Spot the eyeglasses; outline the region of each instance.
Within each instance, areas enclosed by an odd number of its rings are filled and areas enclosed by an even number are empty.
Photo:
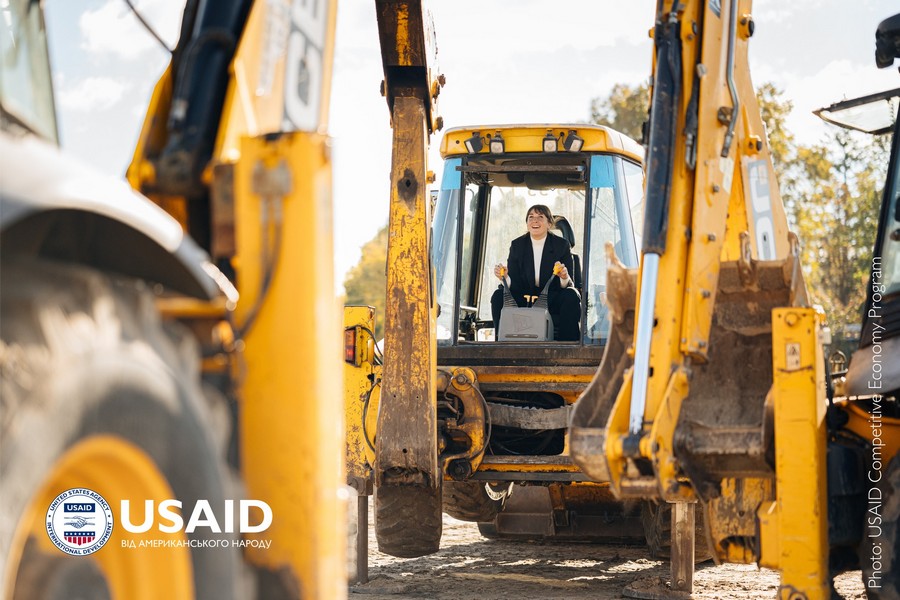
[[[542,214],[532,214],[527,216],[527,220],[529,221],[534,220],[544,220],[547,218]]]

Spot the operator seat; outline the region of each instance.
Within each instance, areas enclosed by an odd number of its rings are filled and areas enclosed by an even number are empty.
[[[553,227],[553,231],[558,232],[559,235],[569,243],[571,250],[575,245],[575,238],[574,231],[571,225],[565,217],[560,215],[554,215],[555,223]],[[571,275],[575,287],[581,294],[582,290],[582,267],[579,255],[572,253],[574,271]]]

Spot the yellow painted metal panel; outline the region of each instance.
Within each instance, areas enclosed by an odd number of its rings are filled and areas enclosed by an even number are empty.
[[[775,409],[776,497],[774,507],[765,503],[759,517],[764,520],[761,565],[780,569],[783,577],[779,597],[787,597],[795,591],[804,593],[809,600],[823,600],[830,597],[828,567],[826,446],[823,354],[819,337],[820,317],[813,309],[786,308],[773,310],[773,396]],[[777,536],[777,541],[768,538]]]
[[[374,309],[367,306],[346,306],[344,310],[344,330],[355,329],[357,364],[344,362],[344,404],[346,428],[346,463],[348,478],[368,479],[371,473],[371,463],[369,455],[373,456],[373,451],[368,447],[376,432],[363,424],[364,418],[369,417],[369,413],[376,414],[377,405],[373,406],[372,397],[375,392],[380,371],[373,363],[374,341],[368,331],[374,331],[375,323]]]
[[[892,417],[881,412],[876,420],[871,413],[857,403],[844,400],[835,403],[842,407],[849,418],[846,429],[871,442],[876,435],[884,446],[881,450],[882,463],[885,468],[900,450],[900,418]],[[883,399],[880,404],[883,408]]]
[[[249,496],[267,501],[273,512],[273,526],[263,534],[272,541],[270,549],[248,548],[249,560],[270,570],[285,569],[297,579],[303,598],[345,598],[345,502],[338,493],[344,482],[343,416],[340,362],[340,318],[333,295],[331,177],[327,137],[315,134],[291,133],[272,139],[244,138],[235,172],[237,227],[237,264],[241,298],[234,316],[239,331],[249,328],[244,337],[245,377],[240,386],[242,473]],[[274,267],[267,293],[261,294],[267,265]]]
[[[232,161],[239,155],[242,135],[254,136],[298,128],[309,132],[324,132],[327,126],[330,99],[337,0],[327,0],[323,3],[255,2],[232,64],[230,84],[225,98],[213,160]],[[310,96],[303,101],[297,99],[296,83],[292,80],[299,72],[309,79]],[[303,114],[304,123],[295,122],[298,114]]]
[[[643,148],[635,141],[621,133],[605,126],[582,124],[519,124],[515,125],[492,125],[452,128],[446,131],[441,141],[440,149],[442,157],[467,154],[464,142],[476,133],[485,138],[485,145],[480,154],[488,155],[487,137],[500,133],[505,143],[505,152],[541,152],[543,139],[549,131],[559,140],[572,130],[585,140],[581,151],[588,152],[605,152],[619,154],[640,162],[643,158]],[[564,152],[561,140],[558,145],[560,152]]]
[[[680,467],[675,456],[675,434],[682,403],[686,399],[689,387],[687,371],[683,368],[675,371],[672,375],[663,401],[654,418],[650,435],[641,441],[653,443],[643,453],[652,458],[661,497],[668,502],[684,502],[696,499],[692,489],[679,479]]]

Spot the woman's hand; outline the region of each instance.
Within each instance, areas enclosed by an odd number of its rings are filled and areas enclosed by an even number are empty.
[[[565,280],[569,278],[567,267],[563,264],[561,262],[557,261],[554,265],[553,273],[557,275],[561,280]]]
[[[494,274],[497,278],[502,280],[506,274],[507,270],[503,264],[497,264],[494,268]]]

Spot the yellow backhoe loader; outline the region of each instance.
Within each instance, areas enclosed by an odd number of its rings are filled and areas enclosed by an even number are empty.
[[[59,151],[41,4],[33,0],[0,2],[0,261],[0,409],[0,554],[3,598],[42,599],[80,597],[125,599],[340,598],[346,594],[341,421],[339,331],[330,270],[312,268],[332,261],[329,139],[326,135],[336,2],[186,1],[179,40],[168,69],[156,86],[127,181],[110,181]]]
[[[648,139],[644,232],[640,269],[630,275],[638,293],[620,305],[612,298],[611,312],[635,309],[636,323],[626,365],[608,351],[594,380],[576,404],[569,430],[574,461],[596,480],[609,480],[618,498],[655,499],[680,506],[697,502],[703,509],[712,553],[717,561],[759,564],[782,572],[778,597],[790,600],[831,598],[831,576],[845,569],[862,567],[869,598],[898,598],[898,548],[900,415],[896,357],[886,358],[896,343],[897,218],[897,136],[883,200],[860,350],[853,357],[844,383],[833,390],[822,349],[828,341],[822,313],[809,305],[800,267],[797,238],[788,231],[747,66],[747,47],[754,30],[750,1],[660,3],[654,32],[655,62]],[[889,66],[900,53],[900,21],[895,17],[882,23],[877,34],[879,66]],[[888,112],[893,92],[880,97],[882,112]],[[832,115],[860,105],[830,107]]]
[[[389,373],[392,344],[416,345],[419,339],[407,327],[386,327],[384,364],[353,358],[349,403],[353,473],[363,481],[369,477],[367,467],[396,450],[398,464],[385,468],[385,481],[377,485],[376,522],[380,549],[400,554],[418,554],[438,549],[441,509],[457,518],[479,522],[484,534],[540,537],[642,539],[639,505],[627,513],[611,496],[607,485],[588,483],[566,454],[565,432],[572,403],[586,386],[599,363],[609,328],[604,299],[608,288],[604,244],[612,243],[630,266],[636,266],[637,246],[632,219],[640,219],[642,196],[641,150],[637,143],[605,126],[573,125],[496,126],[451,129],[442,137],[443,173],[430,222],[432,238],[422,246],[431,248],[434,288],[412,278],[401,262],[387,264],[392,293],[408,290],[430,293],[439,310],[432,331],[436,347],[435,394],[427,409],[436,416],[437,435],[423,452],[437,457],[440,480],[433,495],[423,494],[421,483],[391,483],[391,474],[400,477],[411,454],[412,410],[399,399],[411,396],[401,388],[386,401],[390,381],[402,388],[416,380]],[[585,299],[576,340],[553,341],[560,326],[539,333],[508,317],[517,329],[500,342],[492,317],[491,297],[499,287],[492,268],[506,259],[511,240],[524,232],[527,207],[547,204],[557,221],[550,234],[564,239],[573,256],[573,285]],[[371,338],[373,316],[364,308],[347,308],[348,344]],[[384,498],[392,492],[418,498],[406,512]],[[418,349],[402,350],[407,361],[418,359]],[[434,516],[431,522],[415,519],[421,510]],[[414,230],[404,226],[396,236],[411,236]]]
[[[345,308],[346,397],[349,483],[361,494],[360,517],[365,523],[365,497],[375,492],[375,531],[380,551],[405,558],[438,551],[442,513],[476,522],[485,536],[649,542],[655,554],[667,553],[669,513],[652,503],[622,503],[612,496],[608,482],[592,482],[570,459],[566,429],[574,401],[591,381],[607,346],[624,356],[626,335],[611,336],[607,295],[629,295],[626,270],[637,266],[643,199],[642,148],[634,140],[606,127],[582,124],[499,125],[454,128],[445,132],[439,148],[444,161],[435,196],[430,199],[425,157],[429,136],[440,127],[436,101],[445,79],[435,72],[430,24],[420,2],[376,2],[385,78],[382,90],[390,107],[394,132],[383,357],[374,340],[374,313],[367,307]],[[568,268],[579,299],[577,330],[562,332],[560,316],[551,307],[543,331],[528,326],[528,311],[503,317],[497,330],[491,303],[499,287],[493,266],[506,261],[512,240],[526,232],[526,213],[532,205],[547,205],[557,227],[548,234],[563,239],[573,258]],[[540,293],[527,302],[540,307]]]
[[[581,345],[589,345],[598,306],[591,286],[603,283],[610,330],[600,334],[605,349],[598,370],[571,410],[567,394],[555,406],[527,402],[522,390],[562,392],[571,348],[560,342],[517,344],[492,340],[484,302],[493,280],[485,267],[502,256],[484,256],[494,240],[479,220],[493,208],[490,189],[555,190],[553,174],[578,165],[563,146],[570,140],[587,137],[575,127],[546,126],[545,143],[518,146],[536,158],[512,155],[514,128],[485,127],[450,130],[441,145],[446,164],[434,216],[427,201],[424,150],[436,123],[435,102],[442,82],[430,75],[421,5],[414,2],[378,2],[386,94],[392,113],[394,144],[384,357],[378,357],[370,336],[373,315],[364,308],[345,312],[348,399],[351,480],[363,494],[374,479],[376,527],[381,550],[401,556],[422,555],[439,547],[441,496],[450,513],[464,514],[462,497],[478,520],[494,517],[485,532],[495,534],[519,489],[507,500],[506,478],[533,483],[555,471],[570,471],[568,486],[549,486],[551,530],[568,527],[566,493],[585,479],[608,485],[617,500],[639,499],[672,516],[673,591],[687,593],[691,588],[697,504],[705,523],[704,544],[717,561],[755,563],[781,571],[780,599],[827,598],[832,574],[855,565],[864,567],[870,597],[896,598],[897,445],[900,438],[895,384],[876,395],[848,386],[844,398],[834,398],[826,372],[824,316],[809,304],[802,274],[798,239],[789,232],[749,71],[746,53],[755,27],[749,0],[671,2],[660,0],[652,33],[655,47],[641,236],[638,268],[615,239],[599,257],[586,230]],[[892,166],[884,198],[865,332],[877,337],[853,361],[847,381],[878,380],[891,326],[876,308],[889,305],[896,269],[883,266],[893,254],[897,167]],[[538,418],[565,407],[570,423],[548,460],[533,450],[539,437],[515,431],[520,454],[495,451],[510,444],[495,432],[494,415],[508,427],[520,414],[505,407],[517,403]],[[888,19],[879,30],[880,61],[890,63],[898,53],[898,26]],[[586,223],[595,197],[591,155],[586,162]]]

